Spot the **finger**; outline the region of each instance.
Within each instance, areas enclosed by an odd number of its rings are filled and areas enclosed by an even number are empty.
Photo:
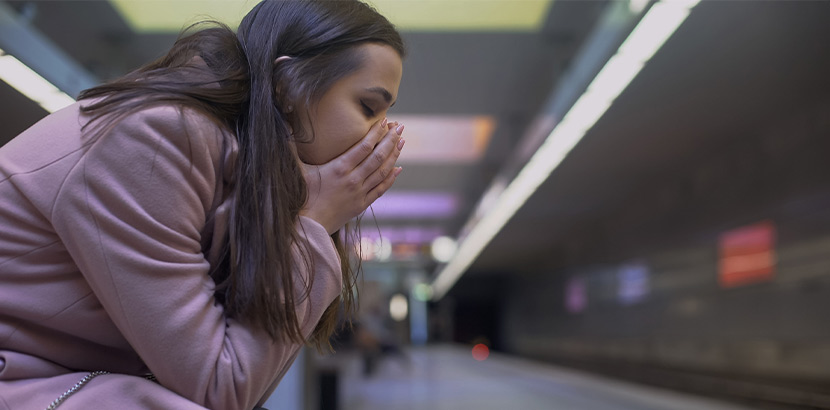
[[[365,188],[369,189],[373,188],[380,183],[385,180],[389,173],[393,171],[395,164],[399,157],[405,142],[404,138],[400,138],[395,148],[385,160],[381,167],[367,177],[363,184]]]
[[[365,136],[344,153],[334,160],[339,161],[347,170],[351,170],[356,167],[369,156],[371,155],[375,147],[387,132],[387,120],[386,118],[376,123],[372,126],[366,136]]]
[[[370,205],[387,191],[394,183],[399,174],[403,171],[401,167],[398,167],[393,169],[381,183],[367,193],[366,197],[367,203],[368,201],[367,207]]]
[[[395,150],[401,138],[401,134],[403,130],[403,124],[389,131],[380,143],[376,146],[371,154],[365,158],[361,164],[356,169],[356,173],[363,181],[383,166],[386,160]]]

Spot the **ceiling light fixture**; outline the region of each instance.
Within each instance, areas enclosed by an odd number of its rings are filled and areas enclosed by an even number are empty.
[[[406,124],[407,142],[407,152],[398,159],[398,164],[416,164],[421,165],[442,164],[453,165],[478,163],[486,151],[497,124],[493,116],[432,115],[396,115],[392,119],[397,122]]]
[[[459,208],[460,201],[457,195],[449,192],[431,191],[398,191],[385,193],[373,203],[371,212],[367,211],[367,215],[371,215],[379,219],[442,219],[454,216]]]
[[[75,102],[73,98],[61,91],[51,83],[14,57],[6,53],[0,48],[0,79],[30,99],[38,104],[50,113],[54,112]]]
[[[432,284],[434,301],[444,296],[463,274],[492,239],[562,161],[585,134],[601,117],[647,62],[682,23],[699,0],[663,0],[653,5],[632,31],[614,55],[608,61],[579,98],[516,177],[504,190],[491,210],[485,214],[461,241],[454,257],[439,272]]]

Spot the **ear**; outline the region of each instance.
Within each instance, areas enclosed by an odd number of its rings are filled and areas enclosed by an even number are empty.
[[[273,63],[275,66],[283,62],[293,59],[292,57],[288,56],[281,56],[277,58],[276,58]],[[277,96],[281,96],[282,94],[282,90],[277,86],[276,92]],[[289,106],[286,107],[286,112],[290,113],[293,112],[293,107],[289,105]]]

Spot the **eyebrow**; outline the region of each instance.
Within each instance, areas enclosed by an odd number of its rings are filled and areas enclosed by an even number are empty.
[[[379,94],[382,96],[386,103],[390,103],[391,101],[390,107],[395,105],[396,101],[392,103],[392,96],[390,92],[384,88],[382,87],[368,87],[370,88],[366,88],[366,90],[375,93]]]

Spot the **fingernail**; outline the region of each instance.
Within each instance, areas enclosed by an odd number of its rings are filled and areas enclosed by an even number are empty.
[[[387,126],[388,120],[387,118],[384,118],[381,124],[382,129],[383,128]]]
[[[402,171],[402,167],[399,167],[395,168],[395,176],[397,177]]]
[[[404,125],[402,124],[401,124],[396,127],[396,133],[401,136],[404,129]]]
[[[398,143],[397,146],[398,149],[401,151],[405,143],[405,139],[401,138]]]

